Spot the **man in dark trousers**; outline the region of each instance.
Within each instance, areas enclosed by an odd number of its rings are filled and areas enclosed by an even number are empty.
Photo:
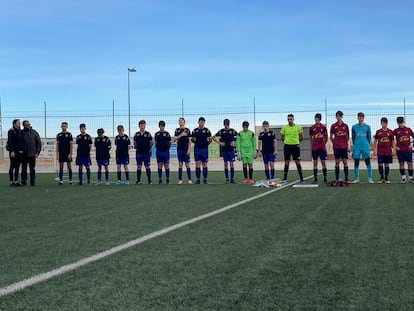
[[[19,171],[22,158],[25,146],[24,140],[23,133],[20,127],[21,126],[19,118],[18,119],[13,120],[13,126],[8,132],[7,150],[9,151],[10,162],[9,173],[10,187],[17,187],[22,185],[18,181],[19,175]]]
[[[41,140],[39,135],[36,130],[32,129],[31,125],[29,121],[25,120],[23,123],[23,135],[25,143],[25,148],[22,159],[22,164],[21,181],[23,186],[26,186],[27,182],[27,167],[29,164],[30,178],[30,185],[35,187],[35,171],[36,159],[39,155],[41,150]]]

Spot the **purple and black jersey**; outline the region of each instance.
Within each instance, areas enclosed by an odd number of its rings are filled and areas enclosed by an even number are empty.
[[[264,131],[260,133],[258,139],[262,142],[261,147],[262,148],[261,152],[265,155],[272,154],[275,152],[274,147],[274,142],[276,139],[276,134],[272,131],[264,132]]]
[[[136,149],[136,153],[139,154],[143,154],[150,153],[151,149],[152,138],[151,134],[147,131],[141,132],[140,131],[135,133],[134,138],[134,144]]]
[[[157,131],[154,137],[156,150],[160,152],[165,152],[169,151],[171,143],[171,137],[168,131]]]
[[[111,143],[110,139],[106,136],[102,136],[104,137],[96,137],[95,139],[95,143],[94,143],[96,150],[96,160],[107,160],[110,158],[110,154],[109,152],[111,148]]]
[[[93,143],[92,141],[92,137],[88,134],[79,134],[76,138],[76,144],[78,145],[77,150],[77,157],[83,158],[90,157],[90,147]]]
[[[188,149],[189,139],[191,137],[191,133],[190,129],[186,128],[177,128],[175,131],[174,137],[175,136],[179,136],[181,133],[186,132],[187,134],[187,136],[183,136],[178,139],[177,144],[177,150],[179,151],[183,151],[187,152]]]
[[[236,141],[237,137],[237,131],[231,128],[227,129],[224,128],[220,130],[215,134],[216,137],[220,137],[220,142],[225,142],[224,146],[220,146],[222,151],[225,152],[234,151],[235,147],[231,145]]]
[[[70,149],[72,146],[73,138],[71,133],[69,132],[61,132],[57,135],[56,139],[58,143],[58,151],[60,156],[67,156],[69,155],[71,150]]]
[[[124,134],[123,136],[118,135],[115,137],[116,153],[116,158],[124,159],[129,158],[129,146],[131,143],[129,138],[128,135]]]
[[[201,128],[197,127],[199,128],[195,128],[191,134],[192,139],[194,143],[194,148],[197,149],[204,149],[208,148],[209,142],[209,138],[212,136],[210,130],[207,128]]]

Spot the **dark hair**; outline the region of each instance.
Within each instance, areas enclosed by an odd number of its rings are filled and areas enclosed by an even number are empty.
[[[386,117],[382,117],[380,121],[381,121],[381,124],[383,122],[388,123],[388,119]]]
[[[343,116],[343,112],[339,110],[338,110],[335,115],[338,116],[338,115],[342,117]]]
[[[82,128],[86,128],[86,124],[85,123],[81,123],[79,126],[80,128],[84,127]]]
[[[205,118],[204,117],[200,117],[198,121],[204,121],[205,123]]]
[[[290,117],[294,118],[294,115],[292,114],[288,114],[287,117],[289,118]]]
[[[226,118],[225,120],[224,118],[223,125],[230,125],[230,120]]]
[[[249,126],[249,122],[247,121],[243,121],[242,123],[242,127],[248,127]]]
[[[397,122],[398,123],[401,124],[399,123],[404,123],[404,117],[400,116],[399,117],[398,116],[396,120]]]
[[[365,117],[364,113],[362,112],[360,112],[356,115],[359,117]]]
[[[60,125],[68,125],[68,122],[64,121],[60,123],[62,124]]]
[[[24,127],[25,123],[29,123],[29,121],[27,120],[24,120],[22,123]]]
[[[268,121],[264,121],[263,120],[262,125],[269,125],[269,122]]]
[[[161,126],[164,127],[165,127],[166,124],[165,121],[161,120],[161,122],[160,120],[158,124],[161,128]]]
[[[97,128],[97,132],[98,136],[99,134],[103,134],[104,133],[104,129],[103,128],[99,128],[98,130]]]
[[[16,124],[16,123],[20,121],[20,119],[14,119],[12,123],[14,127]]]
[[[183,117],[179,117],[179,120],[181,120],[185,121],[185,118]]]
[[[118,131],[120,129],[124,130],[124,126],[122,125],[118,125],[117,127]]]
[[[318,118],[320,121],[322,118],[322,117],[321,113],[316,113],[314,118]]]
[[[142,124],[146,124],[146,121],[144,120],[140,120],[138,124],[141,125]]]

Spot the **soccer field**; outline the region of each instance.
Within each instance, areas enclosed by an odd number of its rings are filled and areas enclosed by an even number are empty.
[[[414,184],[400,184],[397,170],[391,172],[391,184],[360,184],[342,188],[327,187],[321,183],[318,188],[294,188],[290,185],[276,190],[240,184],[223,185],[223,172],[209,172],[210,185],[154,185],[58,186],[54,174],[38,174],[38,187],[8,188],[7,175],[0,175],[0,292],[10,285],[92,256],[141,237],[228,206],[226,211],[186,225],[37,284],[0,297],[0,310],[411,310],[414,305]],[[361,180],[366,180],[365,172],[361,172]],[[291,171],[290,178],[296,177],[296,172]],[[238,172],[236,178],[240,181],[242,175]]]

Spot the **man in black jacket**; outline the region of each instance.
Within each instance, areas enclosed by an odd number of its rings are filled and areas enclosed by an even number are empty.
[[[25,148],[22,159],[22,163],[21,182],[24,187],[27,183],[27,165],[29,165],[30,175],[30,185],[35,187],[35,169],[36,159],[39,155],[41,150],[41,140],[39,135],[36,130],[32,129],[31,125],[29,121],[25,120],[23,123],[23,135],[25,143]]]
[[[9,173],[10,187],[16,187],[21,185],[18,181],[19,171],[22,157],[24,152],[25,146],[24,138],[23,133],[20,127],[20,120],[16,118],[13,122],[13,126],[8,132],[8,137],[7,148],[9,152],[10,162]]]

